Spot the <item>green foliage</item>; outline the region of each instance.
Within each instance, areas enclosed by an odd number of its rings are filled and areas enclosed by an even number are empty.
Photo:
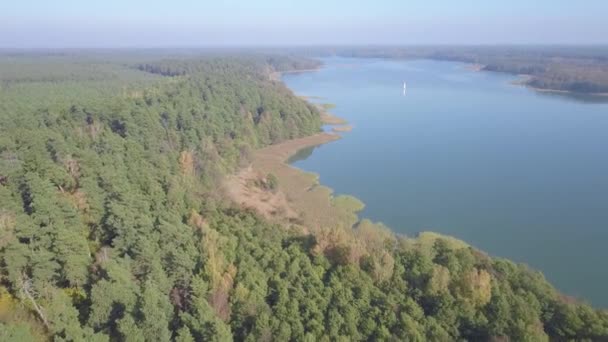
[[[39,340],[31,331],[42,331],[57,341],[225,341],[230,340],[263,341],[403,340],[408,341],[489,340],[509,337],[513,340],[600,340],[608,337],[608,314],[577,303],[565,303],[541,275],[508,261],[488,258],[460,241],[426,233],[414,244],[364,220],[352,231],[366,246],[339,245],[331,260],[319,252],[316,236],[306,236],[268,222],[242,209],[230,208],[218,201],[217,189],[220,178],[246,161],[249,149],[319,131],[319,113],[271,77],[277,71],[316,66],[315,62],[281,57],[182,58],[155,60],[149,56],[142,61],[114,56],[105,63],[41,56],[30,60],[0,61],[0,69],[23,68],[23,73],[3,73],[0,97],[0,175],[8,180],[0,185],[0,233],[1,283],[9,291],[0,298],[0,340]],[[2,311],[16,312],[13,301],[37,319],[19,324]],[[359,211],[364,205],[348,196],[337,196],[333,205]],[[276,177],[268,174],[267,181],[272,190],[277,187]]]
[[[348,211],[357,212],[363,210],[365,206],[364,203],[355,197],[348,195],[340,195],[333,198],[333,202],[334,206],[341,208]]]
[[[23,324],[17,324],[7,325],[0,322],[0,340],[4,341],[25,342],[33,341],[34,339],[33,335],[31,334],[30,329],[27,325]]]

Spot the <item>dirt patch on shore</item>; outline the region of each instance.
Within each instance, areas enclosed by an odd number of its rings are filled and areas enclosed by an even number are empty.
[[[260,186],[267,176],[256,170],[251,166],[243,169],[236,174],[226,178],[223,184],[223,189],[227,196],[234,202],[245,208],[252,209],[269,219],[280,217],[281,219],[292,220],[299,218],[297,212],[291,207],[286,198],[284,193],[280,191],[273,191]]]
[[[339,139],[340,135],[328,133],[319,133],[312,136],[291,140],[278,144],[269,146],[255,151],[251,165],[235,175],[226,178],[223,187],[227,196],[234,202],[256,211],[266,217],[274,220],[298,225],[309,231],[325,227],[351,227],[358,221],[357,212],[363,208],[363,204],[348,196],[342,196],[334,197],[331,189],[319,184],[318,176],[293,167],[287,164],[287,160],[300,150],[309,147],[318,146]],[[269,174],[274,175],[278,181],[278,188],[272,192],[255,186]]]

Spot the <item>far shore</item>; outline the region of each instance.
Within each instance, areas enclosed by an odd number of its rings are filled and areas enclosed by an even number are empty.
[[[534,91],[546,93],[552,93],[559,94],[580,96],[599,97],[608,97],[608,93],[585,93],[566,90],[547,88],[542,88],[533,86],[528,83],[535,77],[529,74],[517,74],[515,79],[510,82],[512,84],[518,86],[522,86]],[[472,64],[466,69],[474,71],[483,71],[483,65]],[[478,70],[477,66],[482,66]]]
[[[532,90],[540,92],[561,94],[574,95],[586,96],[595,97],[607,97],[608,93],[583,93],[566,90],[553,89],[549,88],[541,88],[530,85],[528,82],[534,78],[534,76],[527,74],[519,74],[516,79],[511,82],[512,84],[517,85],[523,86]]]

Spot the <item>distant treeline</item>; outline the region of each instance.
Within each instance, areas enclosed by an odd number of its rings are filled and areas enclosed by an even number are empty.
[[[270,71],[267,67],[271,67],[273,71],[281,72],[295,70],[305,70],[314,69],[320,67],[322,63],[314,59],[290,56],[291,57],[280,56],[272,56],[253,58],[248,58],[248,72],[257,74]],[[138,64],[136,69],[155,74],[159,74],[165,76],[182,76],[188,74],[206,72],[213,63],[207,60],[204,64],[199,60],[168,59],[151,63]],[[235,62],[243,62],[244,57],[224,57],[224,60],[231,60]]]

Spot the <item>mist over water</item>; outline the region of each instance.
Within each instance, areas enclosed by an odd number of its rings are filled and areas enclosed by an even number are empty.
[[[397,232],[411,235],[423,230],[431,230],[455,236],[493,255],[526,263],[539,270],[563,292],[589,301],[596,306],[608,307],[608,274],[603,266],[608,254],[605,244],[608,238],[608,163],[605,148],[608,144],[608,103],[538,93],[511,83],[515,77],[496,73],[468,71],[463,64],[422,60],[412,61],[331,58],[324,60],[326,67],[317,72],[284,75],[284,82],[298,94],[323,97],[317,101],[337,104],[332,112],[348,120],[355,127],[340,140],[301,154],[294,162],[295,166],[318,173],[322,184],[330,186],[338,193],[355,195],[367,204],[361,216],[385,223]],[[405,80],[408,88],[404,97],[402,84]]]

